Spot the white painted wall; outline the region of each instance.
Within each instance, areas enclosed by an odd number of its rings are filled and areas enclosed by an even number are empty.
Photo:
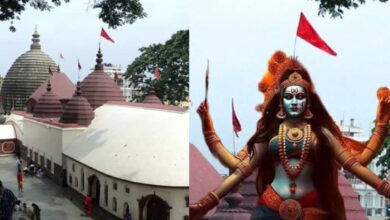
[[[23,145],[27,146],[29,156],[29,150],[32,149],[33,153],[38,152],[39,156],[44,156],[44,157],[52,160],[52,162],[62,166],[62,152],[76,137],[82,133],[85,129],[84,127],[72,128],[62,128],[30,119],[24,117],[23,124],[23,130],[25,131],[21,139]],[[53,163],[52,168],[55,167]]]
[[[64,156],[64,161],[67,172],[67,182],[70,187],[84,195],[88,194],[88,176],[96,175],[100,183],[100,201],[99,203],[101,207],[114,215],[122,218],[124,213],[124,205],[126,201],[129,206],[130,212],[132,215],[133,219],[138,219],[139,215],[138,199],[142,198],[142,196],[155,195],[167,202],[172,208],[170,211],[170,219],[175,220],[180,220],[189,215],[189,210],[186,206],[186,198],[189,194],[189,188],[180,188],[153,186],[144,185],[116,179],[114,179],[104,174],[95,171],[87,167],[68,157]],[[105,202],[104,193],[105,185],[108,185],[108,203],[106,206]],[[81,170],[84,169],[84,189],[82,189],[81,178]],[[113,198],[115,197],[117,201],[117,210],[113,211]],[[115,182],[117,185],[117,190],[112,189]],[[130,191],[129,193],[124,192],[126,187],[128,187]],[[70,174],[72,177],[72,184],[70,184],[69,178]],[[75,171],[71,170],[74,163]],[[76,187],[76,183],[75,178],[77,178],[78,186]]]

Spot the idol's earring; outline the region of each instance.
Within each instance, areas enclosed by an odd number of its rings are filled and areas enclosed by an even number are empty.
[[[279,107],[280,109],[276,115],[277,118],[280,119],[285,119],[286,118],[286,114],[283,108],[282,104],[279,104]]]
[[[313,118],[313,114],[310,109],[310,104],[308,104],[304,113],[304,118],[307,119],[312,119]]]

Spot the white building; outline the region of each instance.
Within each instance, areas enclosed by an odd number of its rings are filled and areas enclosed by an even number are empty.
[[[95,118],[83,134],[76,138],[63,153],[64,162],[67,172],[67,184],[79,193],[84,195],[91,194],[101,207],[115,216],[122,216],[128,207],[134,219],[181,219],[188,218],[189,156],[188,144],[189,140],[188,129],[188,111],[181,108],[161,105],[140,103],[108,103],[95,110]],[[114,117],[118,114],[122,117]]]
[[[147,220],[158,219],[171,220],[188,219],[189,181],[189,136],[188,132],[189,122],[188,109],[174,106],[165,105],[155,96],[152,90],[142,103],[133,103],[125,102],[118,87],[103,70],[101,49],[99,49],[94,70],[77,86],[77,90],[66,103],[61,103],[58,95],[52,92],[49,81],[45,82],[47,90],[39,98],[33,112],[19,111],[13,111],[11,115],[7,116],[7,124],[12,125],[16,136],[16,144],[23,158],[39,165],[51,179],[64,186],[75,199],[82,200],[87,194],[91,194],[105,215],[100,219],[122,219],[124,212],[128,209],[134,220]]]
[[[346,171],[344,171],[347,178],[352,184],[352,186],[355,192],[358,193],[360,204],[365,208],[367,216],[371,217],[373,216],[377,216],[386,217],[386,202],[385,197],[378,194],[377,191],[370,186]],[[355,137],[364,132],[364,130],[354,125],[354,119],[351,118],[350,125],[345,125],[342,120],[339,126],[341,130],[344,135],[349,136],[358,141],[364,142],[369,140],[365,137]],[[378,162],[378,157],[375,157],[370,164],[367,165],[367,168],[374,172],[374,173],[378,175],[380,174],[381,166],[376,166],[377,160]]]

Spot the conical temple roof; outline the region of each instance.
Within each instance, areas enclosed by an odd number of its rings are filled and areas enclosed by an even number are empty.
[[[34,110],[34,117],[50,118],[54,118],[59,117],[62,113],[63,110],[62,105],[60,101],[56,95],[51,91],[51,86],[50,81],[49,79],[47,86],[47,91],[39,98]]]
[[[33,99],[37,100],[46,92],[48,80],[50,80],[50,82],[52,90],[51,90],[60,100],[63,99],[70,99],[72,96],[76,88],[74,84],[71,81],[66,75],[66,74],[59,72],[54,72],[54,74],[47,79],[46,82],[42,83],[34,92],[29,98],[29,99]]]
[[[151,87],[148,94],[143,101],[143,103],[159,104],[164,104],[161,101],[156,95],[155,91],[153,87]]]
[[[60,121],[62,123],[76,123],[76,124],[88,126],[90,124],[94,117],[94,113],[91,106],[88,101],[85,97],[81,96],[81,91],[80,82],[78,82],[77,89],[75,93],[72,98],[68,101],[64,108],[64,112],[61,116]]]
[[[35,30],[32,41],[31,49],[16,59],[7,73],[2,86],[1,93],[3,100],[3,106],[6,111],[11,110],[13,101],[14,105],[14,110],[23,110],[28,97],[50,76],[48,71],[49,65],[53,70],[57,67],[56,63],[47,55],[42,51],[39,42],[40,41],[38,32]]]
[[[123,97],[121,89],[117,86],[113,79],[106,74],[103,69],[103,63],[102,54],[100,48],[99,48],[96,61],[95,70],[86,77],[81,83],[81,88],[83,95],[88,101],[93,109],[95,109],[109,101],[125,101],[124,97]]]

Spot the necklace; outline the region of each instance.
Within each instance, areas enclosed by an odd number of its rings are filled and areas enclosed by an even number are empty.
[[[306,162],[307,157],[309,153],[309,146],[311,138],[311,125],[306,125],[303,132],[298,128],[291,128],[287,133],[285,125],[281,124],[279,127],[278,140],[278,152],[281,163],[282,166],[289,178],[292,181],[290,185],[290,191],[293,195],[296,191],[296,185],[294,180],[297,178],[302,171]],[[286,137],[292,142],[293,148],[296,148],[298,143],[303,139],[303,146],[301,152],[300,158],[298,164],[294,165],[291,165],[288,160],[287,153],[286,141]]]

